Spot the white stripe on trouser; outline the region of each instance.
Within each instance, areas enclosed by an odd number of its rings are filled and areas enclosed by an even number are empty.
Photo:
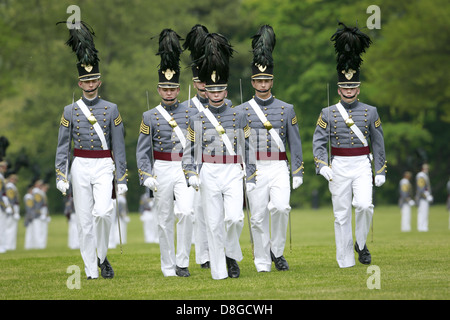
[[[184,268],[189,266],[189,258],[192,241],[193,221],[194,216],[193,209],[194,194],[195,190],[187,185],[180,161],[168,161],[156,160],[154,164],[154,173],[159,184],[156,192],[154,192],[155,202],[155,209],[157,213],[158,223],[158,230],[161,260],[161,269],[164,276],[176,276],[175,270],[176,266]],[[177,233],[176,240],[177,238],[176,254],[175,254],[174,231],[175,218],[179,219],[176,225]]]
[[[77,220],[80,250],[85,266],[86,276],[94,278],[98,278],[97,256],[102,263],[107,254],[109,237],[112,223],[113,204],[112,193],[113,169],[113,163],[111,158],[85,158],[75,157],[71,170],[74,204]]]
[[[248,193],[251,215],[251,227],[254,243],[254,262],[258,272],[271,270],[271,263],[270,249],[277,258],[283,255],[286,239],[286,234],[289,218],[291,208],[289,204],[290,198],[289,170],[285,161],[271,161],[263,160],[257,162],[257,179],[255,189]]]
[[[417,230],[421,232],[427,232],[428,230],[428,222],[429,206],[429,202],[425,199],[420,199],[418,204],[417,225]]]
[[[200,188],[204,213],[206,224],[210,262],[212,279],[223,279],[228,277],[225,257],[231,258],[237,261],[241,261],[243,257],[239,241],[244,223],[243,202],[243,173],[240,164],[219,164],[203,163],[200,173],[200,177],[201,183]]]
[[[334,224],[335,230],[336,252],[336,258],[338,263],[341,268],[350,267],[355,265],[355,259],[353,246],[352,227],[352,204],[355,208],[355,238],[361,250],[364,247],[372,220],[373,213],[372,194],[372,174],[370,161],[366,155],[349,157],[335,156],[332,162],[333,178],[329,185],[329,189],[331,193],[335,220]]]

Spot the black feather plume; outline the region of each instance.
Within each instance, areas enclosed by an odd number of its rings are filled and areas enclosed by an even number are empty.
[[[204,54],[195,62],[199,67],[199,78],[203,83],[210,77],[213,72],[216,72],[217,79],[219,79],[225,83],[228,81],[229,73],[229,60],[232,56],[234,50],[226,37],[217,33],[210,33],[205,36],[203,44]]]
[[[273,28],[269,25],[263,25],[253,37],[252,35],[253,63],[256,65],[266,66],[269,67],[273,67],[273,60],[272,53],[276,43],[276,39],[275,34]]]
[[[205,36],[209,33],[207,28],[204,25],[196,24],[188,33],[184,42],[183,47],[186,51],[187,48],[190,52],[191,61],[195,61],[201,57],[203,53],[203,49],[202,45]]]
[[[174,31],[170,29],[165,29],[160,33],[159,40],[159,49],[156,55],[161,55],[160,69],[165,70],[169,69],[174,71],[178,73],[180,69],[180,56],[183,51],[180,44],[181,37]]]
[[[357,27],[347,27],[344,23],[340,22],[338,24],[344,26],[336,31],[331,38],[334,43],[335,51],[337,55],[337,70],[339,71],[343,70],[348,71],[349,69],[358,70],[363,60],[362,60],[361,56],[365,51],[370,46],[372,42],[369,36],[360,31]]]
[[[100,59],[98,57],[98,52],[95,46],[93,38],[95,34],[93,30],[89,25],[82,21],[80,21],[79,28],[74,27],[69,29],[69,34],[70,36],[66,43],[72,50],[76,54],[78,61],[82,64],[87,66],[90,65],[92,66],[97,64]],[[58,24],[62,22],[58,22]]]

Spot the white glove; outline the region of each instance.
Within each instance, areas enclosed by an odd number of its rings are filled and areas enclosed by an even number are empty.
[[[69,188],[69,183],[62,180],[60,180],[57,184],[57,188],[61,193],[65,194],[66,192]]]
[[[199,187],[201,183],[200,178],[199,180],[198,176],[194,175],[190,177],[188,181],[190,186],[194,187],[197,190]]]
[[[408,203],[410,206],[414,206],[415,205],[415,201],[413,200],[409,200]]]
[[[250,192],[256,188],[256,183],[246,183],[246,189],[247,193]]]
[[[125,184],[118,184],[117,187],[117,191],[118,195],[122,195],[126,193],[128,190],[127,185]]]
[[[432,195],[427,195],[426,200],[430,203],[432,203],[434,199]]]
[[[327,166],[323,166],[320,170],[319,172],[326,180],[331,181],[332,181],[333,175],[332,169],[331,168]]]
[[[293,183],[292,181],[293,189],[296,189],[303,184],[303,179],[304,178],[295,176],[294,178],[293,176]]]
[[[152,191],[156,192],[157,188],[159,185],[155,178],[152,177],[148,177],[144,182],[144,186],[152,190]]]
[[[385,182],[385,176],[383,175],[376,175],[375,178],[375,186],[379,187],[383,185]]]

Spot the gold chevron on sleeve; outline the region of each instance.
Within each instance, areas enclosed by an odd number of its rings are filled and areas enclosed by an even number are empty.
[[[322,115],[321,113],[317,121],[317,122],[316,126],[317,125],[321,127],[321,128],[325,129],[327,128],[327,124],[324,120],[323,122]]]
[[[292,124],[293,125],[297,124],[297,116],[293,116],[295,117],[291,120]]]
[[[146,135],[149,135],[150,131],[150,127],[145,124],[143,120],[141,122],[140,129],[140,133],[142,133]]]
[[[192,142],[195,142],[195,134],[194,130],[190,127],[190,124],[188,127],[187,139]]]
[[[375,122],[374,124],[377,129],[381,124],[381,121],[379,117]]]
[[[64,117],[64,113],[61,117],[60,124],[61,125],[67,128],[69,127],[70,122],[66,119]]]
[[[251,133],[250,126],[249,128],[248,123],[244,128],[244,137],[247,138],[250,136],[250,131]]]
[[[114,119],[114,123],[116,127],[117,126],[121,123],[122,123],[122,119],[120,113],[117,118]]]

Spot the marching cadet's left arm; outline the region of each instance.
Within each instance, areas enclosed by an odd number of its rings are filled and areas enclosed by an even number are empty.
[[[111,148],[114,156],[114,160],[116,168],[116,178],[118,184],[127,184],[127,177],[128,175],[127,170],[126,153],[125,149],[124,132],[124,125],[121,116],[117,107],[115,104],[112,109],[112,120],[110,124],[111,136]]]
[[[374,162],[375,176],[380,175],[385,176],[387,171],[387,162],[386,160],[385,149],[383,131],[380,118],[378,114],[377,109],[374,107],[370,121],[370,137],[372,152],[374,158]]]
[[[68,172],[66,172],[68,168],[68,158],[70,153],[71,141],[71,131],[72,125],[71,108],[74,106],[66,106],[61,117],[58,138],[58,142],[56,150],[55,162],[56,176],[56,184],[60,181],[68,182]]]
[[[256,161],[254,155],[256,154],[254,149],[254,145],[250,139],[251,130],[248,123],[247,119],[244,113],[242,113],[241,122],[242,120],[242,129],[243,127],[242,133],[245,145],[244,156],[246,175],[246,183],[256,183]]]
[[[303,177],[304,168],[303,163],[304,165],[302,154],[302,146],[301,141],[298,124],[298,120],[294,109],[292,105],[288,111],[287,135],[287,140],[289,147],[290,152],[291,172],[293,177]]]
[[[194,130],[195,126],[195,121],[193,116],[189,121],[186,137],[186,145],[183,151],[182,164],[183,171],[187,182],[189,185],[189,179],[193,176],[198,177],[197,170],[196,161],[195,156],[201,155],[201,147],[199,151],[200,155],[195,152],[197,146],[196,141],[196,139],[201,138],[201,134],[197,138],[196,133]],[[201,146],[201,141],[199,142],[197,141]]]

